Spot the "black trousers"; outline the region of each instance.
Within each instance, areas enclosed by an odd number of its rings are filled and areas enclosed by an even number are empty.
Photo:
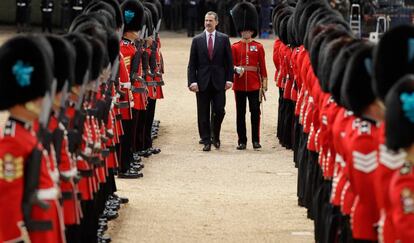
[[[190,37],[194,37],[195,33],[196,26],[197,20],[197,18],[195,17],[188,17],[187,20],[187,36]]]
[[[132,158],[132,151],[133,133],[134,135],[133,126],[133,121],[132,119],[130,120],[122,120],[122,125],[124,130],[124,134],[120,139],[121,148],[120,149],[120,172],[123,173],[130,169],[130,165]]]
[[[215,140],[220,141],[220,135],[221,125],[225,115],[225,102],[226,104],[225,90],[216,90],[211,81],[206,90],[197,92],[196,94],[197,104],[197,110],[199,129],[199,133],[204,144],[210,144],[212,138],[211,125],[213,128],[213,136]],[[211,115],[210,110],[210,104],[213,111],[212,122],[210,118]]]
[[[155,113],[156,103],[156,99],[152,99],[148,98],[147,110],[146,111],[145,126],[144,145],[144,150],[151,148],[152,148],[152,127],[154,119]]]
[[[50,33],[52,33],[52,13],[50,12],[46,12],[48,13],[42,13],[42,32],[45,32],[46,30]]]
[[[235,91],[236,106],[237,112],[237,122],[238,143],[247,144],[246,125],[246,119],[245,121],[246,112],[247,98],[249,102],[250,117],[252,130],[251,129],[252,135],[252,142],[260,142],[260,114],[261,116],[259,97],[259,90],[255,91],[247,91],[249,92],[241,91]]]
[[[145,130],[146,114],[146,110],[133,110],[133,114],[134,128],[133,127],[134,133],[132,149],[135,152],[144,150]]]

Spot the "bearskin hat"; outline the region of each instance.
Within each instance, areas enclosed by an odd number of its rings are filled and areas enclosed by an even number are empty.
[[[120,4],[115,0],[95,0],[91,2],[90,2],[85,9],[84,12],[88,11],[88,9],[92,7],[92,5],[98,4],[100,6],[99,4],[104,3],[105,3],[110,5],[113,11],[110,11],[106,8],[108,7],[105,7],[103,8],[112,14],[113,13],[115,14],[113,15],[116,25],[117,28],[122,28],[122,27],[124,23],[123,15],[121,11]],[[95,8],[94,11],[96,11],[99,9]]]
[[[161,20],[163,16],[162,5],[159,0],[145,0],[145,2],[148,2],[154,4],[156,6],[158,13],[158,18],[157,22],[160,18]]]
[[[373,85],[376,95],[383,101],[389,89],[405,74],[414,73],[414,26],[410,25],[401,25],[390,30],[383,35],[378,44],[374,56],[374,74]]]
[[[46,53],[51,49],[50,45],[46,49],[44,45],[49,45],[44,39],[40,41],[38,36],[17,36],[5,42],[0,48],[0,106],[0,110],[6,110],[18,104],[23,104],[43,96],[50,88],[53,78],[52,68],[54,64],[50,62],[50,54]]]
[[[73,85],[75,77],[75,70],[76,52],[74,46],[67,40],[60,36],[54,35],[47,35],[46,38],[51,46],[53,50],[54,56],[59,58],[54,58],[54,76],[57,81],[57,88],[56,92],[60,92],[64,85],[67,81],[69,88]]]
[[[82,85],[85,75],[90,70],[92,59],[92,48],[91,44],[87,41],[85,35],[78,33],[71,33],[63,36],[65,37],[64,38],[70,41],[75,48],[76,53],[75,72],[75,85]],[[90,79],[90,72],[88,77],[86,77],[89,81]]]
[[[147,36],[152,36],[154,33],[154,27],[152,15],[150,10],[146,7],[144,7],[145,13],[144,11],[145,21],[146,28],[147,34]]]
[[[92,55],[90,72],[91,76],[91,80],[96,80],[99,76],[101,72],[104,67],[105,61],[105,56],[107,56],[106,49],[106,47],[101,40],[94,38],[90,36],[86,36],[86,39],[90,44],[92,48]]]
[[[354,52],[363,46],[359,40],[353,40],[343,47],[335,59],[333,63],[331,72],[329,80],[330,80],[329,85],[329,91],[336,103],[342,105],[341,88],[343,83],[343,79],[348,62],[349,59],[353,52]]]
[[[140,1],[136,0],[127,0],[122,3],[121,8],[124,18],[125,25],[124,30],[124,32],[133,31],[140,31],[142,28],[144,24],[144,7],[142,3]]]
[[[152,22],[154,30],[155,32],[155,28],[156,26],[159,18],[158,11],[156,5],[149,2],[144,2],[144,6],[149,10],[150,10],[152,19]]]
[[[403,77],[395,84],[392,87],[386,96],[385,101],[386,110],[385,113],[385,126],[386,144],[388,148],[396,151],[402,148],[406,148],[410,146],[414,143],[414,116],[413,118],[414,110],[414,75],[408,74]]]
[[[330,77],[332,69],[333,63],[335,59],[343,47],[347,44],[353,40],[353,39],[345,36],[339,38],[332,41],[324,48],[319,57],[320,63],[319,65],[320,71],[318,71],[319,75],[318,80],[319,78],[321,88],[323,92],[328,93],[329,93]]]
[[[239,33],[247,30],[254,31],[252,36],[254,39],[257,35],[258,31],[258,15],[257,11],[255,7],[252,3],[248,2],[240,2],[235,5],[232,10],[232,15],[233,21],[235,25],[236,31]]]
[[[108,54],[109,60],[111,63],[112,64],[114,63],[115,59],[119,57],[119,53],[120,49],[119,43],[120,41],[118,35],[114,34],[116,33],[110,32],[112,33],[108,33]]]
[[[371,82],[372,76],[371,76],[373,68],[372,67],[372,59],[373,45],[368,43],[363,43],[363,47],[360,48],[352,54],[349,60],[344,74],[343,83],[341,89],[341,97],[343,97],[343,106],[349,110],[354,112],[354,115],[361,116],[364,110],[367,106],[371,104],[375,101],[376,97],[373,92]]]

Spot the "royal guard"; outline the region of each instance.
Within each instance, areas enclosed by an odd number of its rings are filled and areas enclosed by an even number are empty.
[[[42,15],[42,32],[44,32],[47,30],[50,34],[52,31],[52,21],[54,6],[54,1],[52,0],[42,0],[40,7],[40,8]]]
[[[384,109],[376,101],[376,97],[371,87],[372,63],[372,57],[373,45],[366,43],[361,43],[361,48],[354,52],[349,60],[344,77],[344,82],[341,89],[344,100],[343,105],[361,119],[360,123],[350,140],[345,156],[345,160],[349,165],[348,176],[352,190],[356,196],[351,215],[352,225],[353,239],[360,240],[374,241],[378,240],[378,235],[376,229],[376,225],[379,219],[379,211],[375,193],[375,174],[378,167],[380,124],[383,117]]]
[[[144,23],[144,8],[141,2],[134,0],[128,0],[123,3],[121,7],[124,16],[125,24],[123,37],[121,41],[120,50],[123,59],[124,67],[122,67],[120,74],[120,82],[125,86],[129,86],[133,97],[132,115],[133,119],[123,121],[123,128],[130,132],[125,133],[121,139],[121,151],[120,170],[117,177],[124,178],[135,178],[142,177],[142,173],[139,172],[142,168],[141,164],[139,164],[140,158],[134,154],[138,145],[142,141],[143,133],[143,124],[144,112],[146,108],[146,90],[143,81],[138,79],[139,75],[140,59],[140,48],[135,45],[137,42],[139,46],[140,31],[142,30]]]
[[[1,47],[0,66],[2,76],[1,81],[1,91],[0,110],[9,110],[10,116],[2,131],[0,141],[0,161],[2,169],[0,173],[0,188],[3,193],[0,199],[0,203],[5,206],[1,207],[0,231],[4,241],[59,242],[65,242],[62,214],[59,202],[60,191],[52,176],[50,156],[43,146],[48,121],[50,108],[52,100],[45,97],[50,97],[53,77],[51,66],[53,66],[53,54],[47,41],[41,37],[29,36],[19,36],[8,41]],[[33,125],[38,122],[40,126],[37,135],[33,129]]]
[[[60,185],[62,196],[62,201],[66,238],[68,242],[76,241],[76,236],[75,227],[80,224],[82,213],[80,203],[78,196],[79,190],[76,182],[78,181],[78,171],[76,166],[76,162],[69,150],[69,142],[67,128],[69,120],[66,116],[66,111],[70,89],[74,83],[75,75],[75,68],[76,54],[75,47],[68,41],[61,37],[49,35],[47,39],[53,49],[55,58],[54,69],[54,74],[57,81],[56,97],[53,106],[52,116],[50,117],[49,129],[52,134],[52,145],[54,149],[55,159],[60,175]]]
[[[413,169],[414,161],[414,105],[414,75],[406,75],[399,82],[392,87],[387,96],[386,101],[386,113],[385,117],[386,123],[385,127],[386,139],[386,144],[388,148],[398,152],[402,148],[406,153],[406,157],[402,159],[405,162],[403,167],[395,172],[390,183],[389,193],[391,209],[387,215],[392,221],[394,228],[394,239],[398,242],[411,242],[414,237],[414,232],[412,226],[414,222],[414,173]]]
[[[156,4],[145,1],[144,5],[146,12],[147,19],[146,23],[148,27],[148,33],[145,39],[145,52],[146,60],[148,60],[148,65],[142,64],[146,66],[146,78],[148,89],[147,110],[146,115],[144,139],[144,146],[143,151],[141,151],[142,156],[147,157],[161,152],[160,148],[154,148],[153,145],[152,130],[155,113],[157,99],[163,99],[161,76],[160,69],[158,65],[160,61],[158,40],[158,33],[160,26],[160,18],[161,14],[158,10]]]
[[[27,31],[28,26],[30,22],[31,6],[31,0],[16,0],[16,17],[17,33],[23,32]]]
[[[246,102],[249,101],[249,106],[251,115],[252,137],[253,149],[261,149],[260,140],[260,114],[261,116],[260,106],[261,102],[265,99],[264,95],[267,90],[267,74],[264,49],[262,44],[254,40],[258,32],[258,14],[253,4],[246,2],[236,4],[232,11],[233,18],[237,31],[241,34],[242,39],[232,45],[232,53],[235,73],[233,89],[235,93],[237,113],[237,122],[238,144],[237,149],[242,150],[246,149],[247,140],[245,116],[246,114]]]

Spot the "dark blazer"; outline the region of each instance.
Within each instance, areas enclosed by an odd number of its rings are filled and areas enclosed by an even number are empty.
[[[216,31],[212,61],[209,59],[208,54],[207,41],[205,31],[193,38],[190,53],[188,68],[188,86],[195,82],[197,83],[200,91],[206,90],[210,81],[212,82],[216,90],[224,90],[226,81],[232,81],[233,75],[233,68],[232,55],[229,37],[221,32]]]

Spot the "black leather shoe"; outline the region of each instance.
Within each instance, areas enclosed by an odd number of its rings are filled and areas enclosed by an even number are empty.
[[[138,152],[141,157],[143,157],[147,158],[153,154],[148,150],[143,150]]]
[[[246,144],[240,143],[237,147],[236,149],[239,150],[245,150],[246,148]]]
[[[213,141],[213,144],[216,149],[219,149],[221,145],[220,140],[216,140],[218,141]]]
[[[161,151],[161,149],[157,148],[150,148],[149,151],[153,154],[159,154]]]
[[[138,153],[139,152],[134,152],[133,154],[133,158],[134,162],[141,162],[142,159],[141,158]]]
[[[139,171],[140,171],[144,168],[144,164],[140,163],[133,162],[132,164],[131,162],[131,166],[134,170]]]
[[[211,151],[211,144],[205,144],[203,148],[203,151]]]
[[[124,172],[119,172],[118,174],[118,178],[131,179],[136,179],[140,177],[139,174],[141,173],[139,173],[135,170],[131,168],[127,171],[123,173]]]
[[[105,209],[103,212],[102,216],[106,218],[106,219],[110,221],[111,220],[115,219],[119,216],[117,212],[112,210]]]
[[[253,147],[254,149],[258,149],[262,148],[262,147],[259,142],[253,142]]]

